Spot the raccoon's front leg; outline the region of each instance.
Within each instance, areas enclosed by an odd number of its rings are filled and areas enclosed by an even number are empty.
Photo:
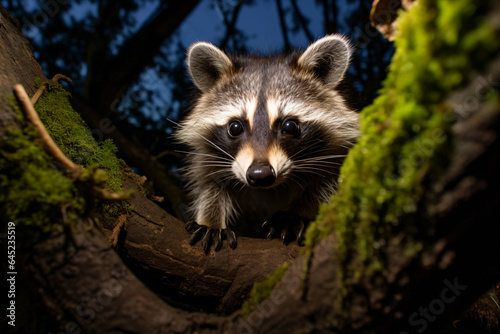
[[[205,253],[208,254],[210,249],[210,245],[214,244],[214,250],[219,251],[222,246],[222,240],[227,239],[230,247],[233,249],[236,247],[237,243],[235,233],[231,230],[227,228],[226,229],[218,228],[213,228],[197,224],[196,222],[191,222],[186,225],[186,229],[189,231],[195,230],[190,240],[190,245],[194,245],[200,240]]]
[[[278,237],[282,239],[284,244],[287,244],[291,241],[295,239],[299,245],[302,243],[304,234],[305,227],[309,223],[310,219],[305,218],[298,215],[294,213],[290,212],[279,211],[274,214],[267,219],[262,226],[264,228],[268,228],[269,230],[267,237],[271,239],[275,237]]]
[[[291,241],[296,240],[299,245],[302,243],[304,236],[305,229],[311,220],[312,221],[315,217],[319,207],[319,199],[311,193],[302,195],[298,201],[291,206],[291,210],[283,211],[279,211],[270,216],[261,227],[269,229],[267,237],[270,238],[278,237],[282,239],[284,244],[287,244]]]
[[[196,221],[187,223],[186,230],[194,232],[190,240],[190,244],[194,245],[200,240],[205,253],[208,254],[211,245],[214,244],[214,250],[218,252],[221,248],[223,239],[227,239],[230,247],[234,249],[237,245],[235,232],[228,228],[227,223],[234,213],[232,203],[229,197],[222,194],[209,188],[204,191],[201,195],[196,198],[193,204],[193,209]]]

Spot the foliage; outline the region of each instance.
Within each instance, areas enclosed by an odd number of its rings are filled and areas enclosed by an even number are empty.
[[[307,245],[312,248],[322,237],[333,231],[339,237],[338,254],[341,261],[339,274],[344,282],[352,278],[358,278],[367,270],[375,270],[384,273],[384,253],[388,251],[390,236],[404,235],[408,257],[417,254],[422,244],[417,231],[425,226],[415,226],[408,217],[418,209],[418,202],[424,190],[423,180],[429,180],[440,169],[445,168],[451,149],[452,106],[446,103],[447,96],[455,89],[467,84],[470,74],[480,70],[499,50],[499,42],[485,17],[492,2],[477,2],[470,0],[421,0],[407,13],[401,13],[399,20],[399,32],[396,38],[396,51],[390,66],[390,71],[379,96],[372,105],[362,110],[361,125],[362,135],[350,153],[341,171],[339,192],[328,205],[323,206],[316,221],[307,231]]]

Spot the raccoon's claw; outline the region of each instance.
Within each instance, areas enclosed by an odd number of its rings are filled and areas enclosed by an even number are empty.
[[[210,250],[210,247],[213,243],[215,251],[219,251],[222,247],[223,239],[227,239],[230,247],[234,249],[237,245],[235,233],[229,229],[214,228],[210,228],[206,226],[200,225],[195,222],[191,222],[186,225],[186,230],[190,231],[195,230],[189,242],[192,246],[201,240],[201,244],[205,254],[208,254]]]
[[[232,230],[226,229],[226,235],[229,245],[232,249],[235,249],[237,245],[237,241],[235,233]]]
[[[270,229],[267,235],[267,239],[272,239],[278,237],[283,240],[283,244],[287,245],[287,244],[295,239],[300,246],[303,241],[305,226],[303,219],[292,214],[283,212],[278,212],[265,221],[261,227]]]

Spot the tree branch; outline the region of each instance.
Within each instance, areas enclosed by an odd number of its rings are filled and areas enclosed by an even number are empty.
[[[96,80],[90,85],[92,90],[87,93],[87,99],[92,102],[92,107],[96,106],[109,108],[114,100],[123,94],[138,77],[147,65],[150,64],[159,49],[166,39],[175,31],[185,18],[196,6],[200,0],[188,0],[186,1],[171,1],[166,5],[161,5],[161,9],[154,18],[150,19],[139,31],[123,44],[118,55],[109,60],[104,66],[107,72],[98,76]]]
[[[291,3],[295,13],[302,27],[302,28],[308,39],[311,43],[315,39],[313,35],[310,31],[308,27],[308,23],[306,19],[302,14],[300,11],[296,2],[296,0],[291,0]]]
[[[299,248],[295,243],[285,246],[278,240],[257,239],[241,237],[238,240],[238,247],[232,251],[225,242],[221,251],[206,256],[200,245],[193,247],[189,245],[190,234],[186,232],[184,223],[170,216],[150,200],[140,191],[136,191],[131,199],[131,204],[134,208],[133,214],[126,218],[127,231],[124,239],[119,244],[118,251],[124,258],[128,266],[157,293],[177,304],[186,305],[194,305],[208,312],[229,313],[238,309],[250,290],[254,282],[261,281],[277,267],[285,262],[292,261],[298,254]],[[102,219],[106,236],[112,236],[115,218],[106,215]],[[124,186],[127,189],[137,189],[135,181],[127,180]]]
[[[286,24],[285,16],[285,12],[284,12],[281,0],[276,0],[276,3],[278,11],[281,29],[283,37],[285,51],[287,51],[291,49],[291,47],[288,36],[288,30]]]
[[[224,39],[220,42],[220,47],[223,51],[227,46],[231,37],[233,36],[235,32],[235,28],[238,17],[244,2],[243,0],[238,0],[237,4],[234,8],[232,12],[232,15],[230,20],[227,19],[227,17],[224,17],[224,22],[226,27],[226,31]]]

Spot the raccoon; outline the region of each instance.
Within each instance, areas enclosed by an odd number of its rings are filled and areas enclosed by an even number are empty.
[[[295,238],[300,244],[306,224],[315,217],[320,203],[329,199],[336,192],[339,167],[358,135],[358,114],[347,106],[342,94],[336,90],[348,67],[352,51],[349,41],[343,35],[327,35],[313,43],[303,52],[295,51],[288,55],[266,56],[228,55],[210,43],[197,42],[188,49],[186,62],[192,81],[201,93],[190,112],[180,123],[175,135],[178,141],[188,146],[186,176],[188,193],[191,201],[189,212],[193,220],[187,223],[187,229],[194,232],[189,243],[194,246],[200,239],[204,250],[208,254],[212,244],[217,252],[225,239],[231,248],[236,247],[236,233],[258,236],[281,237],[285,243]]]

